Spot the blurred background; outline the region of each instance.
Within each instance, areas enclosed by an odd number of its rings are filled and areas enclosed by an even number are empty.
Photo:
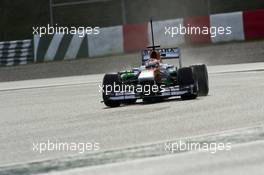
[[[94,26],[105,27],[125,24],[142,23],[148,21],[150,16],[157,20],[173,19],[181,17],[196,16],[203,16],[211,14],[239,11],[252,10],[264,8],[264,1],[262,0],[247,1],[235,0],[163,0],[37,0],[39,1],[33,0],[0,0],[0,41],[27,39],[32,38],[32,26],[40,26],[52,23],[64,26]]]

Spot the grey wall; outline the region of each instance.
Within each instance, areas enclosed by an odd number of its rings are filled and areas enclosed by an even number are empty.
[[[262,0],[209,0],[210,4],[210,12],[211,14],[228,12],[237,11],[243,11],[247,10],[264,8],[264,1]]]
[[[101,2],[89,4],[74,5],[72,6],[58,7],[54,8],[54,21],[59,24],[64,25],[73,25],[80,26],[84,25],[93,26],[109,26],[118,25],[122,23],[122,21],[121,0],[111,0],[113,1],[105,2]]]
[[[35,25],[40,25],[45,24],[49,21],[48,12],[47,0],[0,0],[0,41],[15,40],[24,39],[28,39],[32,38],[32,26]]]
[[[128,23],[132,23],[143,22],[148,21],[151,16],[156,20],[170,19],[189,16],[193,16],[206,15],[208,14],[207,5],[207,0],[143,0],[145,1],[139,0],[134,0],[132,1],[126,0],[127,16],[127,21]]]
[[[249,0],[245,1],[241,0],[125,0],[125,18],[127,23],[138,23],[148,21],[150,16],[157,20],[171,19],[180,17],[206,15],[210,14],[236,11],[257,9],[264,8],[264,0]],[[49,0],[0,0],[0,41],[9,40],[27,39],[32,37],[32,26],[46,25],[49,21]],[[86,4],[63,7],[58,7],[54,8],[54,19],[57,24],[67,26],[98,26],[103,27],[107,26],[120,25],[123,23],[123,14],[121,2],[123,0],[110,0],[110,2],[98,2],[90,4]],[[75,0],[54,0],[55,3],[66,2]]]

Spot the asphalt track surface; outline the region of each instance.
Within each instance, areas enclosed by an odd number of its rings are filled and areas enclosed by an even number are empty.
[[[187,101],[176,99],[154,104],[142,104],[139,100],[138,104],[116,108],[106,108],[101,102],[101,95],[98,91],[103,75],[93,75],[48,79],[8,82],[0,84],[1,117],[0,121],[1,127],[0,131],[1,135],[0,152],[1,158],[0,162],[2,174],[6,173],[22,164],[22,168],[12,173],[19,172],[18,174],[43,173],[52,170],[58,170],[110,163],[125,156],[127,151],[133,148],[169,140],[222,132],[227,130],[259,126],[264,124],[264,100],[263,96],[264,80],[264,63],[244,64],[220,66],[209,66],[210,88],[209,96]],[[80,154],[76,152],[65,152],[55,151],[40,153],[33,151],[33,142],[44,142],[48,140],[67,142],[100,142],[100,152],[86,152],[86,154]],[[108,157],[105,163],[104,158],[107,150],[123,150],[121,155]],[[258,156],[257,152],[264,143],[259,144],[253,144],[251,151]],[[153,157],[151,153],[143,151],[141,158]],[[244,147],[237,147],[231,154],[238,154]],[[260,133],[261,138],[248,140],[248,142],[263,140],[264,133]],[[89,159],[89,154],[95,154],[101,158]],[[261,167],[262,173],[264,167],[253,161],[253,165]],[[245,160],[252,155],[244,153]],[[168,162],[174,161],[175,157],[169,157]],[[223,156],[229,153],[222,153],[214,156]],[[191,159],[191,155],[187,154],[185,159]],[[200,157],[203,153],[197,153],[195,157]],[[179,169],[170,167],[172,172]],[[203,160],[210,161],[211,156]],[[132,155],[128,160],[134,160]],[[26,162],[41,162],[31,164]],[[253,157],[257,160],[262,157]],[[261,160],[263,166],[263,156]],[[91,165],[91,161],[96,162]]]
[[[60,68],[59,63],[52,63],[36,65],[29,65],[0,69],[1,81],[11,81],[0,83],[0,139],[0,174],[35,174],[39,173],[50,174],[165,174],[264,174],[263,142],[264,138],[264,62],[253,63],[209,66],[210,92],[208,96],[189,101],[183,101],[176,98],[161,103],[149,104],[143,104],[140,100],[136,105],[123,106],[119,108],[106,108],[101,102],[101,95],[98,91],[104,74],[76,76],[67,75],[86,74],[86,70],[82,72],[74,72]],[[191,64],[204,61],[210,65],[238,62],[254,62],[263,60],[264,55],[262,41],[257,42],[228,44],[184,49],[185,55],[192,57],[197,56],[198,60],[184,61]],[[232,142],[232,151],[222,151],[212,154],[208,152],[190,151],[177,152],[173,154],[164,151],[164,143],[171,141],[187,140],[203,142]],[[54,151],[39,153],[33,151],[33,143],[40,142],[46,142],[47,140],[71,143],[96,142],[100,143],[100,150],[87,152],[81,154],[75,151]],[[83,71],[84,60],[64,64],[71,64]],[[130,62],[131,55],[127,55],[124,62],[120,61],[124,65]],[[215,56],[210,64],[207,58]],[[49,78],[54,76],[69,76],[58,78]],[[24,79],[34,79],[36,80],[13,81]],[[44,76],[44,70],[50,72]]]
[[[183,174],[191,175],[195,174],[202,175],[216,175],[231,174],[229,175],[237,174],[241,175],[256,174],[263,175],[263,159],[263,151],[264,141],[260,142],[257,142],[245,144],[233,147],[232,151],[228,152],[223,152],[217,153],[217,155],[206,152],[191,152],[182,154],[157,157],[145,159],[141,159],[133,161],[123,163],[115,164],[109,164],[104,166],[100,166],[87,168],[82,168],[66,171],[59,172],[49,173],[51,175],[69,175],[96,174],[119,175],[131,175],[136,174],[157,175],[164,174],[168,175]]]

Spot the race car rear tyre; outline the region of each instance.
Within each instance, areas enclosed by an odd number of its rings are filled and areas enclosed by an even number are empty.
[[[114,91],[114,84],[119,85],[121,85],[121,81],[119,75],[117,73],[113,73],[111,74],[105,74],[104,78],[103,79],[103,91],[102,93],[104,104],[109,107],[119,107],[121,105],[121,101],[114,101],[109,99],[109,95],[106,94],[106,90],[111,86],[112,87],[111,89],[113,93]]]
[[[180,89],[185,86],[192,85],[194,85],[194,91],[190,93],[182,95],[181,94],[181,99],[185,100],[189,100],[194,99],[197,97],[197,83],[194,76],[193,69],[190,67],[183,67],[185,68],[180,68],[178,71],[178,81],[180,88]]]
[[[207,69],[206,65],[202,64],[204,65],[195,65],[191,66],[195,75],[195,79],[197,80],[198,84],[198,96],[207,96],[209,92],[209,88],[208,77]]]

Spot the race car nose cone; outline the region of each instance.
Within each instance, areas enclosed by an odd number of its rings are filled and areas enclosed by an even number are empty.
[[[138,78],[139,82],[150,81],[154,81],[154,76],[155,78],[154,73],[154,71],[152,70],[145,70],[141,72]]]

